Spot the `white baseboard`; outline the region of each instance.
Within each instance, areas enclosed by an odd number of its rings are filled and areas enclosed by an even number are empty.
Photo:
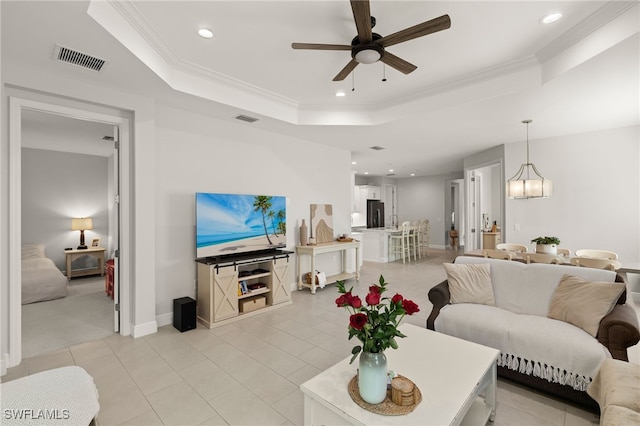
[[[158,327],[160,327],[173,324],[173,312],[168,313],[160,315],[156,317],[156,322]]]
[[[147,323],[138,325],[133,325],[133,331],[132,336],[135,338],[142,337],[151,334],[156,333],[158,328],[157,321],[152,321]]]

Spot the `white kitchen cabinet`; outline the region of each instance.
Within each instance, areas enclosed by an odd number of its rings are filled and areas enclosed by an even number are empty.
[[[366,191],[366,199],[369,200],[380,200],[381,198],[381,191],[380,187],[367,185],[366,187],[365,185]]]

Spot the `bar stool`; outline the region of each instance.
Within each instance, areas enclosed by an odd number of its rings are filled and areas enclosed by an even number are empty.
[[[414,260],[418,261],[417,260],[418,256],[422,257],[419,252],[419,222],[415,221],[410,224],[409,233],[407,237],[407,242],[409,249],[409,258],[413,253]]]
[[[458,235],[458,231],[454,229],[451,229],[449,233],[450,241],[450,245],[453,250],[457,250],[458,248],[458,240],[459,236]]]
[[[426,255],[429,256],[430,254],[430,248],[429,244],[430,236],[430,224],[429,220],[420,220],[418,227],[418,237],[417,241],[418,245],[418,253],[421,255],[423,248],[426,248]]]
[[[401,234],[392,234],[389,236],[390,246],[390,253],[395,254],[401,254],[403,263],[406,263],[406,258],[408,257],[410,262],[411,258],[409,243],[409,236],[411,227],[409,221],[406,221],[401,224]]]

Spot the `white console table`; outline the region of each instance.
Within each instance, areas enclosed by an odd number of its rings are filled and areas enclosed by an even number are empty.
[[[300,261],[303,255],[309,255],[311,260],[311,272],[315,271],[315,259],[316,255],[341,251],[342,253],[342,261],[341,272],[333,275],[327,276],[327,284],[355,277],[356,281],[360,279],[359,268],[360,262],[359,241],[354,240],[349,242],[338,242],[322,243],[314,245],[296,246],[296,256],[298,279],[298,290],[302,290],[303,286],[311,289],[311,293],[315,294],[317,286],[313,277],[310,284],[307,283],[305,277],[306,272],[301,271]],[[355,272],[351,273],[346,271],[347,263],[347,249],[354,249],[356,257],[355,268]]]

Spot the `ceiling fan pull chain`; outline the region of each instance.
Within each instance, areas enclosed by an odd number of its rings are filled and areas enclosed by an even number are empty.
[[[352,77],[352,92],[356,91],[355,90],[355,70],[351,73]]]
[[[382,82],[386,82],[387,81],[386,76],[386,68],[384,63],[382,64],[383,68],[383,75]]]

